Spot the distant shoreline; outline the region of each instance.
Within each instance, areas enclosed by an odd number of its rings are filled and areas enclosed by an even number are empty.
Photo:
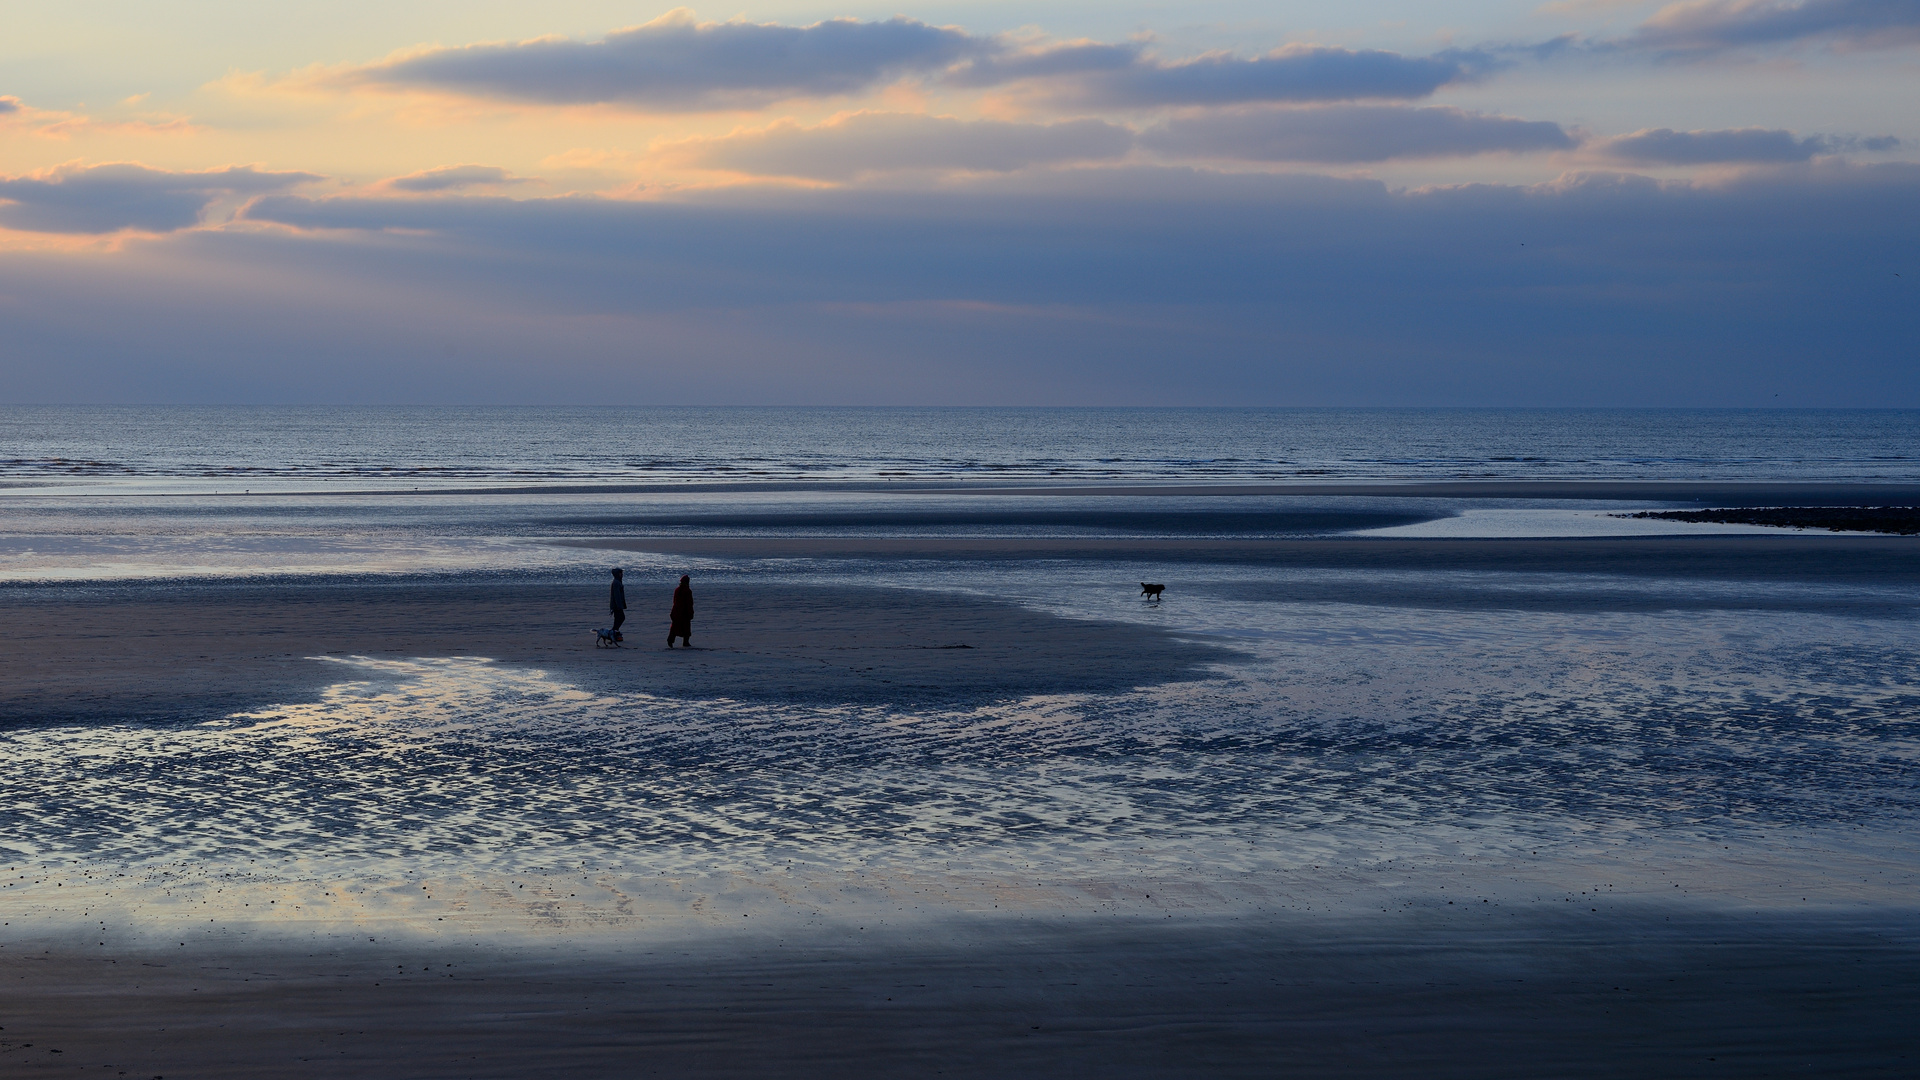
[[[138,499],[380,497],[778,493],[791,492],[1072,497],[1319,497],[1669,502],[1818,507],[1920,504],[1920,482],[1749,481],[1485,480],[1432,481],[1352,480],[1318,482],[1234,483],[1114,481],[1111,485],[1083,482],[1057,486],[1038,482],[923,480],[807,480],[617,483],[565,483],[546,485],[467,485],[455,487],[364,487],[222,490],[218,485],[239,485],[243,480],[207,477],[207,489],[45,493],[36,489],[73,483],[60,479],[0,482],[0,488],[40,499]],[[249,477],[244,483],[271,484],[276,477]],[[166,477],[180,485],[199,477]]]

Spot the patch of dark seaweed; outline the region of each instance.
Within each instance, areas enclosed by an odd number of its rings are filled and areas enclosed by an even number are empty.
[[[1865,532],[1904,535],[1920,535],[1920,506],[1857,507],[1751,507],[1677,511],[1649,511],[1613,516],[1701,523],[1733,524],[1822,529],[1834,532]]]

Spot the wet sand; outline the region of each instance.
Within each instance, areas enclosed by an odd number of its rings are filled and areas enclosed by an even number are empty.
[[[1121,483],[1097,485],[1010,484],[989,482],[959,483],[939,481],[841,481],[811,480],[726,483],[584,483],[578,484],[455,486],[406,491],[389,488],[349,488],[275,491],[277,496],[462,497],[481,495],[624,495],[706,493],[871,492],[934,494],[1129,497],[1233,496],[1361,497],[1447,499],[1573,500],[1698,502],[1713,505],[1782,505],[1837,506],[1920,502],[1920,484],[1816,481],[1730,482],[1711,481],[1499,480],[1246,483]],[[221,497],[246,499],[252,494],[228,490]],[[182,492],[178,498],[199,498],[203,492]]]
[[[646,537],[581,539],[556,543],[581,548],[733,558],[832,558],[993,560],[1080,559],[1153,563],[1238,563],[1267,567],[1365,570],[1596,574],[1635,577],[1672,577],[1705,580],[1788,580],[1905,583],[1920,581],[1920,538],[1823,534],[1688,537],[1507,539],[1292,538],[912,537]]]
[[[623,650],[595,649],[592,627],[608,625],[604,584],[510,581],[488,576],[460,581],[230,582],[0,588],[0,718],[7,723],[207,717],[308,699],[341,677],[337,666],[313,661],[321,656],[416,657],[481,656],[509,665],[544,669],[592,691],[706,698],[918,702],[1002,699],[1037,693],[1103,692],[1203,676],[1205,665],[1233,658],[1229,650],[1176,640],[1152,628],[1060,618],[1007,603],[925,591],[729,582],[699,586],[693,650],[665,649],[665,611],[630,610]],[[647,594],[637,581],[628,587],[634,601]]]
[[[1205,676],[1210,665],[1234,660],[1231,649],[1176,638],[1150,627],[1064,618],[989,599],[915,590],[804,586],[733,580],[701,585],[692,653],[664,651],[664,619],[645,607],[646,584],[634,583],[625,650],[592,649],[591,627],[607,625],[601,581],[541,582],[477,574],[468,578],[17,585],[0,587],[0,723],[196,718],[309,699],[339,677],[319,656],[419,657],[484,656],[509,665],[540,668],[599,692],[643,691],[664,696],[900,703],[1002,699],[1037,693],[1105,692]],[[1092,559],[1162,566],[1177,580],[1179,565],[1222,563],[1361,571],[1460,571],[1892,585],[1920,583],[1920,537],[1812,535],[1557,540],[643,537],[570,541],[568,546],[739,560],[766,558],[981,560]],[[1580,594],[1449,589],[1361,578],[1331,591],[1317,584],[1296,599],[1438,607],[1479,606],[1572,610],[1609,604],[1604,587]],[[1663,603],[1677,610],[1712,602],[1677,596]],[[1645,610],[1646,598],[1621,595],[1618,606]]]
[[[1862,483],[1791,481],[1761,482],[1561,480],[1523,481],[1503,480],[1463,480],[1440,482],[1398,482],[1181,485],[1130,484],[1107,487],[1068,486],[992,488],[1008,494],[1169,496],[1199,494],[1219,495],[1548,500],[1665,501],[1734,505],[1768,504],[1818,506],[1874,505],[1920,501],[1920,485],[1889,483]],[[938,490],[966,491],[977,489],[946,487]]]
[[[319,1077],[712,1076],[1393,1076],[1482,1077],[1909,1076],[1920,1059],[1920,948],[1912,921],[1687,914],[1653,907],[1551,919],[1492,911],[1325,924],[1097,921],[1052,926],[1038,919],[950,925],[918,937],[843,928],[800,936],[765,935],[592,954],[571,945],[520,948],[336,938],[276,946],[76,947],[0,950],[0,980],[8,989],[0,1066],[11,1076]]]
[[[1546,918],[1499,907],[1464,915],[1437,899],[1417,912],[1317,919],[1209,911],[1172,918],[1061,918],[1037,906],[998,918],[947,917],[881,933],[846,924],[592,941],[565,936],[356,934],[340,919],[272,938],[210,932],[178,943],[78,937],[73,928],[0,931],[0,1071],[8,1075],[255,1076],[797,1075],[1130,1076],[1910,1076],[1920,1055],[1910,1019],[1920,1008],[1920,917],[1862,903],[1853,914],[1742,915],[1739,905],[1607,909]],[[700,587],[693,653],[668,652],[647,640],[664,622],[636,609],[626,651],[592,649],[605,584],[476,577],[469,579],[32,586],[0,589],[0,716],[13,723],[190,718],[300,699],[340,677],[313,656],[479,656],[545,670],[594,691],[809,701],[936,702],[1124,688],[1207,676],[1236,653],[1145,627],[1060,618],[995,601],[930,592],[726,581]],[[1095,558],[1130,563],[1234,563],[1342,569],[1556,572],[1623,577],[1905,585],[1920,580],[1920,540],[1828,536],[1627,540],[1413,540],[621,539],[586,546],[743,559],[780,556],[957,559]],[[1307,599],[1448,608],[1479,590],[1418,584],[1328,586]],[[1592,584],[1578,596],[1511,592],[1475,602],[1571,611],[1608,594]]]

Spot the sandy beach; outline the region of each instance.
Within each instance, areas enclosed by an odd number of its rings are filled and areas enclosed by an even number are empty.
[[[634,613],[623,650],[594,649],[592,628],[608,625],[603,583],[526,582],[489,577],[465,581],[142,584],[9,590],[0,617],[0,713],[14,723],[113,716],[165,718],[304,700],[338,679],[338,670],[315,657],[485,657],[500,664],[549,670],[585,687],[673,696],[912,702],[1110,690],[1195,677],[1201,665],[1230,654],[1140,627],[1055,618],[1010,603],[945,594],[839,586],[722,584],[700,590],[695,649],[665,650],[665,619]]]
[[[1232,659],[1230,651],[1133,625],[1053,618],[1006,600],[910,590],[729,582],[702,589],[698,645],[690,659],[661,655],[664,616],[636,607],[626,651],[581,650],[593,627],[606,625],[602,583],[487,578],[464,580],[93,583],[5,588],[0,611],[0,716],[13,723],[115,716],[158,718],[308,699],[338,674],[314,657],[486,657],[502,664],[550,669],[589,686],[688,696],[725,694],[827,700],[935,700],[1108,690],[1193,677],[1202,664]],[[1429,571],[1591,574],[1617,578],[1904,584],[1920,582],[1920,561],[1909,538],[1786,534],[1755,537],[1484,540],[794,537],[790,538],[670,537],[561,541],[578,548],[700,558],[1009,561],[1073,559],[1175,565],[1219,563],[1358,571]],[[1434,589],[1391,576],[1287,585],[1293,598],[1448,607],[1681,609],[1726,602],[1589,589],[1581,594]],[[1888,607],[1890,601],[1856,600],[1854,605]]]
[[[0,1053],[10,1075],[505,1077],[532,1075],[627,1076],[1405,1076],[1484,1077],[1902,1076],[1911,1070],[1920,947],[1909,924],[1837,919],[1704,918],[1651,908],[1554,919],[1486,914],[1449,918],[1442,909],[1391,927],[1361,922],[1110,920],[1091,926],[1042,921],[950,923],[931,935],[837,932],[671,943],[616,953],[333,938],[295,947],[60,948],[0,958],[9,997]]]
[[[919,536],[582,536],[549,546],[638,565],[625,650],[593,649],[606,587],[600,576],[506,573],[11,584],[0,589],[0,704],[18,768],[64,779],[7,792],[12,857],[0,895],[0,1061],[18,1075],[321,1076],[719,1075],[1898,1076],[1920,1052],[1903,1019],[1920,1006],[1918,886],[1903,808],[1865,834],[1856,825],[1908,793],[1906,642],[1920,570],[1913,538],[1784,534],[1755,536],[1469,539]],[[1885,745],[1840,732],[1754,754],[1740,742],[1823,709],[1820,688],[1843,676]],[[677,565],[696,567],[695,649],[664,649],[665,590]],[[1142,602],[1130,580],[1152,571],[1173,584],[1163,604]]]
[[[0,52],[0,1078],[912,1080],[1610,1080],[1783,1077],[1920,1080],[1920,115],[1920,0],[1625,0],[849,4],[9,2]]]
[[[1731,580],[1889,581],[1902,583],[1920,579],[1912,559],[1913,541],[1904,537],[1804,535],[1781,531],[1777,535],[1639,538],[1625,537],[1438,540],[1359,539],[986,537],[719,537],[574,540],[559,543],[599,550],[758,558],[903,558],[993,560],[1073,559],[1182,564],[1212,562],[1323,569],[1589,573],[1632,578],[1664,577]]]

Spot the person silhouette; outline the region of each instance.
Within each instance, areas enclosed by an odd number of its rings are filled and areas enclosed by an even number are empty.
[[[685,646],[690,648],[690,626],[694,613],[694,607],[689,575],[683,575],[678,586],[673,595],[668,640],[668,647],[672,649],[675,638],[679,638]]]
[[[612,579],[609,603],[613,618],[610,634],[616,642],[623,640],[620,628],[624,621],[627,607],[623,584],[623,570],[617,567],[612,569]]]

